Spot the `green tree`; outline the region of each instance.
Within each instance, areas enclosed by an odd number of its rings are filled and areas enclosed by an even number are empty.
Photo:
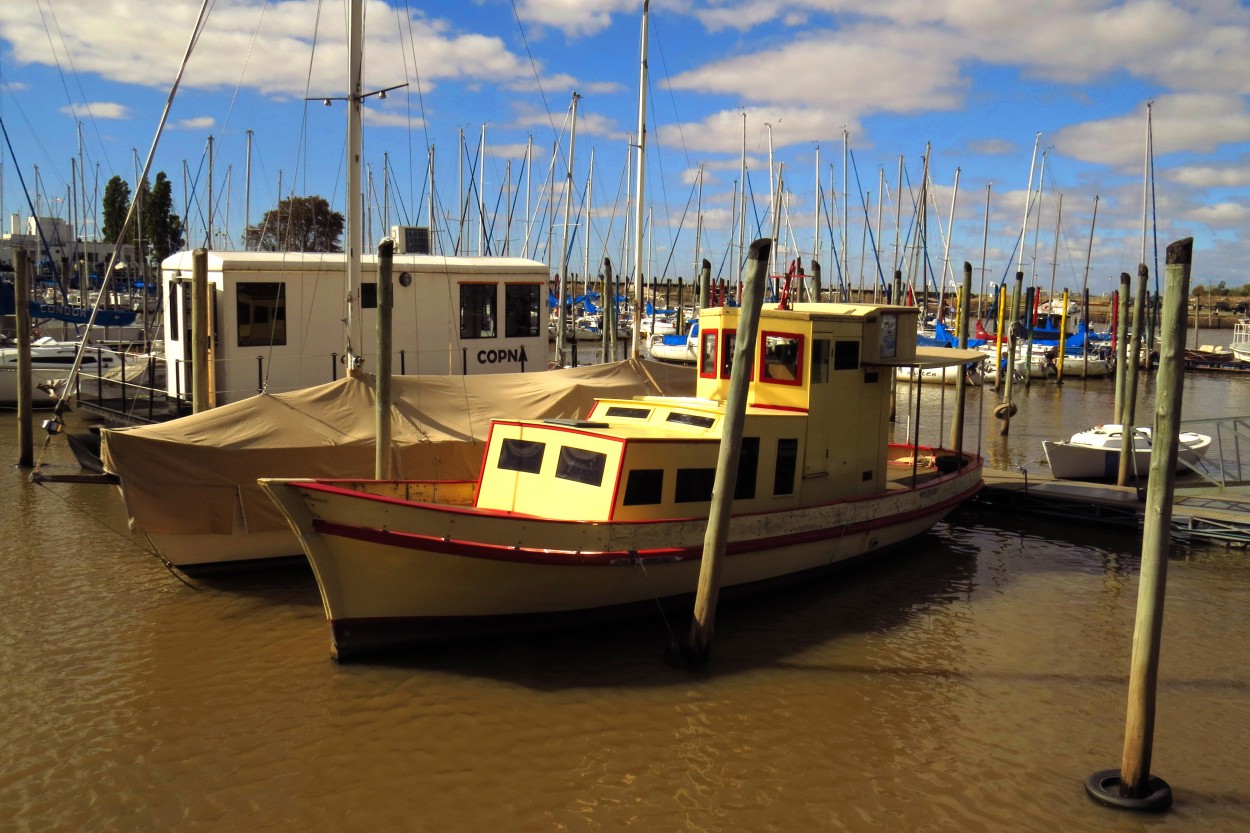
[[[107,182],[103,198],[103,223],[102,232],[105,242],[116,243],[124,225],[130,205],[130,188],[124,179],[115,175]],[[133,240],[133,234],[126,237]]]
[[[343,233],[345,222],[343,215],[332,210],[324,197],[315,196],[291,197],[280,201],[276,209],[266,211],[260,223],[245,229],[245,244],[248,249],[262,251],[341,252],[339,241]]]
[[[172,212],[172,196],[171,183],[163,171],[157,173],[154,184],[143,200],[143,235],[150,261],[154,265],[158,266],[168,256],[184,247],[184,228],[180,216]]]

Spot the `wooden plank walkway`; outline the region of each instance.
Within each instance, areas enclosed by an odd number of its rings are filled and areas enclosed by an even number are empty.
[[[1057,480],[1044,470],[1004,470],[987,468],[984,472],[985,487],[977,500],[983,504],[1070,520],[1139,528],[1143,525],[1146,489],[1080,481]],[[1199,538],[1237,546],[1250,546],[1250,486],[1219,488],[1193,476],[1179,475],[1173,497],[1172,535],[1187,540]]]

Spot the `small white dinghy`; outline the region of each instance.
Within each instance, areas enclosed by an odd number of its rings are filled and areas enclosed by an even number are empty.
[[[1104,424],[1075,434],[1067,441],[1043,441],[1043,446],[1053,477],[1060,479],[1113,479],[1118,475],[1120,454],[1123,440],[1123,427],[1119,424]],[[1179,434],[1178,472],[1196,463],[1203,457],[1211,442],[1210,436],[1192,432],[1183,432]],[[1130,470],[1144,476],[1149,470],[1152,447],[1150,427],[1140,427],[1132,429],[1135,460],[1130,462]]]

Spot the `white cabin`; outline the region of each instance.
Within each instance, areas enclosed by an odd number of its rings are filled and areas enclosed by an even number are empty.
[[[247,398],[262,390],[282,392],[332,381],[345,375],[347,265],[344,253],[208,252],[212,344],[210,392],[216,406]],[[404,254],[393,257],[393,374],[465,375],[543,370],[548,359],[547,265],[527,259],[500,257],[453,257]],[[168,395],[187,398],[191,391],[191,337],[192,253],[184,250],[166,259],[162,265],[166,375]],[[365,255],[358,301],[351,319],[351,344],[366,373],[377,369],[377,258]]]

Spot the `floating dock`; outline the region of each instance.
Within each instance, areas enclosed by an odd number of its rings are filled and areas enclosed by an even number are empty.
[[[1143,527],[1146,487],[1122,487],[1101,483],[1055,479],[1045,470],[1028,469],[1000,470],[986,468],[984,472],[985,487],[976,500],[981,504],[1062,519],[1135,528]],[[1233,546],[1250,546],[1250,490],[1245,486],[1218,486],[1194,475],[1178,474],[1173,499],[1171,526],[1173,536],[1183,540],[1206,540]]]

